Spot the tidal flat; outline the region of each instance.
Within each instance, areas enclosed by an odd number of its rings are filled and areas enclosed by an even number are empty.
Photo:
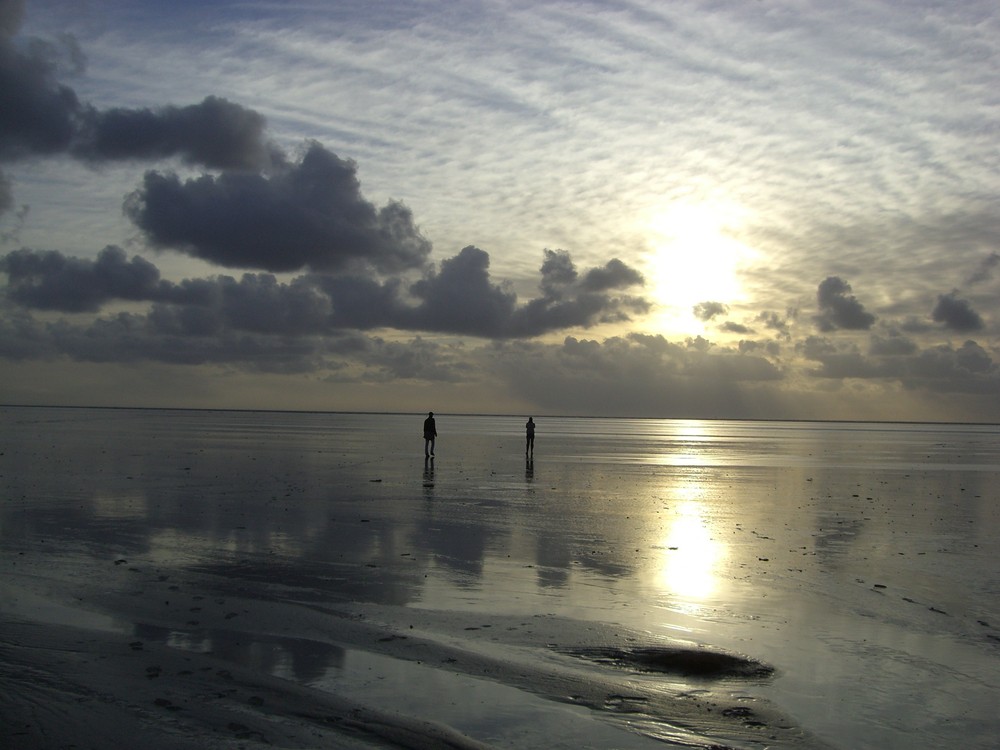
[[[435,460],[424,459],[420,415],[3,407],[0,411],[0,692],[0,744],[9,748],[112,747],[124,737],[144,748],[328,747],[501,748],[886,748],[995,747],[1000,685],[1000,428],[982,425],[700,421],[536,417],[535,456],[524,456],[524,417],[439,414]]]

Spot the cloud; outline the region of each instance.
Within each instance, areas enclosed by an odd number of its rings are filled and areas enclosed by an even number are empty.
[[[849,294],[852,286],[837,276],[830,276],[820,283],[817,293],[817,297],[820,313],[815,319],[821,331],[831,331],[839,329],[858,330],[869,330],[875,322],[875,316],[867,312],[855,296]]]
[[[25,8],[25,0],[0,0],[0,37],[7,37],[12,36],[19,30],[23,20]]]
[[[0,269],[8,275],[7,296],[17,303],[38,309],[71,312],[95,312],[110,300],[155,300],[162,294],[159,270],[152,264],[136,255],[128,262],[123,249],[108,245],[94,261],[67,257],[56,251],[37,253],[30,250],[18,250],[0,258]]]
[[[0,9],[0,162],[65,153],[93,164],[124,160],[158,160],[176,156],[191,164],[220,169],[263,169],[282,158],[279,150],[265,138],[266,124],[261,114],[212,95],[195,105],[136,109],[118,108],[102,111],[80,100],[73,89],[58,80],[63,67],[74,73],[82,72],[86,59],[72,35],[63,35],[54,42],[32,38],[16,44],[12,37],[19,30],[25,4],[3,0]],[[11,207],[10,185],[0,173],[0,214]]]
[[[727,314],[729,309],[727,305],[717,302],[706,301],[696,304],[693,308],[693,313],[696,318],[702,321],[708,321],[718,316]]]
[[[584,277],[580,288],[588,292],[602,292],[617,289],[621,289],[644,284],[644,277],[638,271],[628,266],[619,259],[613,258],[604,267],[591,269]]]
[[[780,336],[786,339],[790,339],[791,335],[790,327],[788,318],[781,315],[773,311],[763,311],[758,313],[754,320],[764,325],[767,329],[775,331]]]
[[[560,250],[556,251],[546,249],[543,251],[544,259],[541,268],[541,277],[540,288],[546,298],[555,300],[560,298],[565,290],[569,289],[578,280],[578,274],[569,253]]]
[[[0,36],[0,159],[8,160],[36,154],[50,154],[68,150],[86,112],[72,89],[57,82],[56,74],[61,57],[79,58],[71,37],[64,37],[61,45],[38,42],[20,47],[15,45],[8,35]],[[1,3],[4,29],[10,35],[18,29],[23,3]]]
[[[870,344],[869,353],[874,356],[905,356],[915,354],[919,348],[915,341],[897,332],[891,332],[886,336],[873,335]]]
[[[408,342],[387,342],[380,339],[373,340],[367,348],[363,359],[366,370],[361,379],[370,382],[391,382],[399,380],[420,380],[434,382],[460,382],[469,378],[472,368],[465,358],[465,352],[418,337]]]
[[[423,301],[412,315],[412,326],[420,330],[433,330],[495,338],[531,337],[555,330],[581,326],[586,327],[599,322],[627,319],[629,311],[645,312],[649,305],[643,298],[624,295],[616,297],[602,292],[642,283],[642,275],[615,258],[603,267],[588,270],[581,278],[567,252],[545,250],[539,287],[543,295],[518,307],[516,295],[506,285],[493,283],[489,276],[489,257],[487,252],[469,245],[453,258],[442,262],[440,274],[432,273],[411,287],[411,294]]]
[[[211,263],[227,267],[264,269],[270,271],[341,270],[360,265],[387,272],[423,266],[432,247],[414,224],[411,212],[402,203],[392,202],[379,209],[362,197],[355,163],[339,158],[314,141],[298,163],[286,163],[271,176],[231,171],[218,176],[206,175],[182,182],[177,175],[147,171],[143,186],[126,200],[125,211],[154,246],[181,250]]]
[[[1000,253],[993,252],[983,259],[976,271],[965,281],[969,285],[974,285],[991,280],[994,276],[994,269],[1000,262]]]
[[[0,169],[0,216],[13,206],[13,196],[9,180]]]
[[[834,380],[855,379],[899,382],[907,390],[920,390],[930,393],[967,394],[983,395],[994,394],[1000,390],[1000,365],[975,341],[967,340],[958,348],[945,344],[919,349],[910,341],[898,336],[887,338],[874,337],[867,357],[852,343],[838,343],[829,339],[813,336],[804,341],[800,348],[805,358],[818,362],[820,366],[810,372],[811,376]]]
[[[116,301],[151,302],[146,331],[149,335],[206,337],[235,331],[284,336],[312,336],[344,331],[383,328],[469,335],[486,338],[528,337],[566,328],[589,325],[647,308],[643,299],[585,291],[590,272],[553,291],[551,275],[553,264],[543,265],[541,288],[549,293],[521,305],[507,284],[494,282],[489,273],[489,254],[471,245],[441,264],[441,271],[427,270],[423,279],[407,286],[399,276],[381,280],[373,276],[310,273],[283,283],[271,274],[245,273],[239,280],[225,275],[172,282],[161,279],[156,266],[136,255],[130,261],[119,247],[108,246],[93,260],[68,257],[56,251],[40,252],[24,249],[0,257],[0,270],[8,275],[6,299],[23,307],[72,313],[97,312]],[[612,274],[623,284],[637,277],[625,264],[611,263]],[[567,253],[557,259],[565,268],[573,265]]]
[[[958,292],[955,290],[945,295],[939,295],[937,303],[932,312],[932,317],[935,322],[941,323],[948,329],[961,332],[977,331],[983,329],[983,321],[980,315],[973,309],[968,301],[957,297]]]
[[[725,332],[745,335],[753,332],[753,329],[745,325],[730,321],[726,321],[718,328]]]
[[[932,347],[915,355],[904,382],[908,388],[921,388],[938,393],[962,393],[993,396],[1000,391],[1000,366],[976,341],[966,340],[958,349],[948,344]]]
[[[117,108],[100,112],[91,111],[81,124],[72,151],[75,156],[91,161],[136,160],[152,161],[178,156],[191,163],[217,169],[240,169],[257,170],[269,167],[274,160],[281,158],[278,148],[268,143],[265,137],[266,124],[263,115],[218,97],[210,96],[198,104],[181,107],[171,106],[135,109]]]
[[[442,262],[440,272],[431,274],[411,287],[411,293],[423,301],[414,318],[415,325],[421,329],[490,336],[502,336],[515,310],[516,295],[502,286],[491,283],[488,272],[490,261],[487,252],[473,246],[467,246],[456,256]]]
[[[725,348],[671,342],[661,335],[632,334],[600,341],[567,337],[560,345],[506,344],[494,352],[491,366],[516,387],[517,391],[545,410],[554,413],[577,413],[584,403],[587,413],[600,415],[663,416],[713,416],[739,409],[740,413],[763,415],[774,405],[771,397],[762,389],[781,382],[784,374],[766,358]]]

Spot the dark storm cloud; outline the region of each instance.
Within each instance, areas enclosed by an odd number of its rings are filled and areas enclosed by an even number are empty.
[[[159,298],[164,290],[158,269],[152,264],[137,255],[128,261],[123,250],[114,246],[108,246],[92,261],[68,257],[56,251],[36,252],[25,249],[0,257],[0,270],[8,275],[7,296],[17,303],[38,309],[71,312],[95,312],[110,300],[151,300]]]
[[[154,246],[177,249],[221,266],[275,271],[314,270],[341,270],[354,266],[368,266],[385,273],[424,266],[432,245],[421,235],[408,208],[394,201],[379,209],[362,197],[355,164],[331,153],[318,143],[311,143],[299,163],[285,163],[270,176],[232,171],[218,176],[206,175],[182,182],[176,175],[147,171],[143,186],[126,200],[126,212]]]
[[[693,308],[693,313],[697,319],[704,321],[708,321],[718,316],[727,314],[729,309],[727,305],[717,302],[707,301],[696,304]]]
[[[821,331],[831,331],[839,329],[856,330],[869,330],[875,321],[875,316],[867,312],[855,296],[849,294],[851,290],[850,284],[838,277],[827,277],[818,287],[817,298],[820,313],[815,319]]]
[[[133,160],[155,160],[178,156],[188,162],[218,169],[245,169],[256,170],[268,167],[281,154],[265,140],[266,123],[262,115],[221,98],[210,96],[198,104],[183,107],[167,106],[156,109],[132,109],[118,108],[90,114],[83,124],[73,149],[74,155],[92,161]]]
[[[980,315],[973,309],[968,301],[957,297],[958,292],[955,290],[948,294],[939,296],[937,304],[931,313],[934,321],[942,324],[948,329],[961,332],[969,332],[983,329],[983,321]]]

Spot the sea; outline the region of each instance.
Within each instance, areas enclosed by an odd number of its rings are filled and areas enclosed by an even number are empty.
[[[525,416],[436,413],[435,457],[425,458],[421,413],[398,414],[86,408],[0,407],[0,544],[7,558],[57,551],[65,560],[146,560],[177,569],[219,570],[249,590],[258,585],[302,589],[293,599],[372,605],[404,621],[408,611],[476,619],[548,617],[643,634],[653,643],[682,643],[739,654],[774,667],[772,677],[744,689],[768,701],[828,748],[996,748],[1000,728],[1000,426],[983,424],[624,419],[532,415],[537,426],[533,453],[525,453]],[[487,729],[497,746],[532,746],[471,708],[461,711],[462,691],[439,700],[450,712],[436,718],[473,736]],[[323,689],[335,689],[343,663],[316,667],[300,678]]]

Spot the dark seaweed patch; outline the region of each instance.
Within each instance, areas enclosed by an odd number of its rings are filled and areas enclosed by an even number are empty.
[[[672,674],[685,677],[714,678],[757,678],[770,676],[774,671],[771,666],[742,656],[705,649],[693,649],[661,647],[628,648],[606,647],[584,647],[563,650],[563,652],[578,657],[624,669],[629,669],[640,672]]]

